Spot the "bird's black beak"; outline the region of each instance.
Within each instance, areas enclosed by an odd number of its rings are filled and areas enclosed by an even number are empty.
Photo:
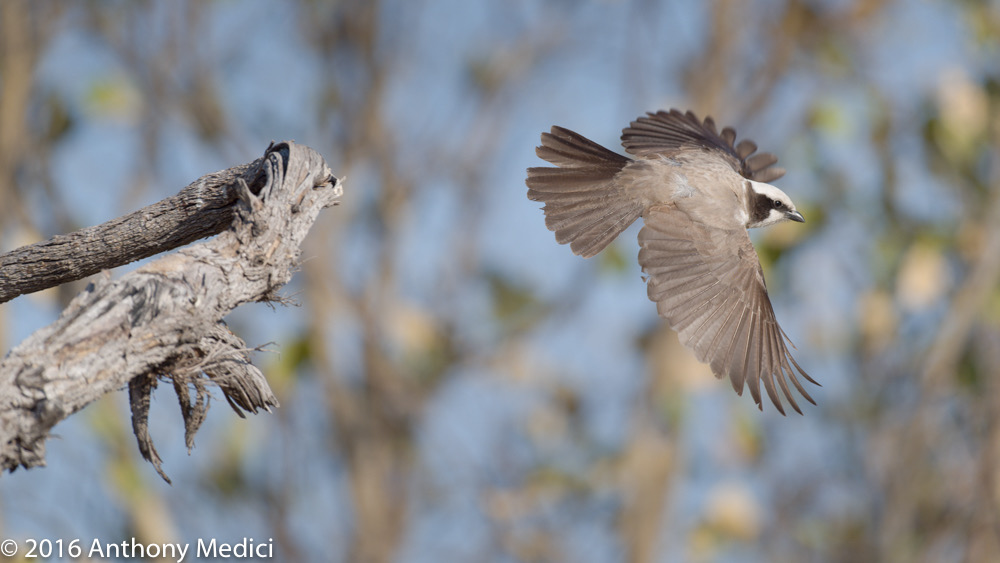
[[[804,223],[805,221],[803,217],[799,212],[795,211],[790,211],[785,214],[786,218],[793,221],[797,222]]]

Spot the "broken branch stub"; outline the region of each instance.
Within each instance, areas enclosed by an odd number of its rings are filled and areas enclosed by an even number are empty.
[[[0,361],[0,468],[10,471],[44,465],[45,441],[54,425],[103,395],[129,385],[134,429],[142,455],[166,478],[148,432],[147,419],[150,394],[159,379],[171,379],[178,396],[184,421],[187,447],[193,447],[193,437],[209,409],[207,384],[217,385],[238,415],[278,405],[262,373],[250,363],[248,346],[227,328],[222,319],[241,303],[276,300],[276,290],[289,281],[298,262],[301,243],[322,209],[334,205],[342,192],[342,183],[332,175],[321,156],[310,148],[288,142],[269,147],[262,164],[267,179],[256,195],[239,179],[232,227],[210,240],[179,250],[111,282],[107,274],[97,279],[70,303],[57,321],[35,332]]]

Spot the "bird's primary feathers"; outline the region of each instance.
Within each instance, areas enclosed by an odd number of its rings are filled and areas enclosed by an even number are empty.
[[[621,135],[623,148],[636,159],[621,156],[570,130],[556,126],[542,136],[536,155],[558,167],[529,167],[527,181],[529,199],[543,202],[547,227],[577,254],[588,258],[598,253],[641,215],[645,223],[639,234],[639,263],[647,277],[648,296],[685,345],[720,378],[728,377],[739,395],[747,384],[754,401],[762,408],[760,383],[781,414],[785,414],[778,389],[796,411],[802,413],[788,384],[815,405],[796,374],[817,385],[794,360],[789,350],[790,343],[775,318],[759,262],[746,230],[787,220],[804,221],[786,194],[768,183],[784,175],[774,155],[756,152],[756,143],[746,139],[736,143],[736,131],[728,127],[719,132],[710,116],[701,122],[693,113],[675,110],[651,113],[632,122]]]

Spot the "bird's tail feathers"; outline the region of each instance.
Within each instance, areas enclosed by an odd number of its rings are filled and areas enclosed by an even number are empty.
[[[534,167],[528,169],[528,199],[545,203],[546,226],[555,233],[557,242],[561,244],[569,243],[574,253],[584,257],[591,257],[602,250],[641,215],[644,207],[642,202],[626,193],[616,176],[632,160],[607,149],[572,131],[556,126],[550,132],[542,134],[542,145],[535,150],[538,156],[559,167]]]

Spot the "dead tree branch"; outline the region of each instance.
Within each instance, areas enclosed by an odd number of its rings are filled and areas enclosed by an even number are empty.
[[[263,156],[251,163],[206,175],[184,188],[176,195],[111,221],[14,250],[0,257],[0,304],[21,295],[47,289],[160,253],[221,232],[232,224],[233,210],[238,197],[236,187],[241,179],[249,186],[252,193],[258,193],[264,181],[264,160]]]
[[[207,383],[218,385],[236,412],[265,409],[278,404],[261,372],[250,363],[247,347],[221,320],[234,308],[247,302],[276,300],[276,290],[289,281],[297,264],[301,243],[321,209],[335,204],[342,191],[341,182],[333,177],[321,156],[310,148],[284,142],[269,148],[262,160],[204,177],[170,199],[123,218],[117,225],[133,225],[113,232],[125,233],[149,220],[141,214],[154,207],[161,210],[157,217],[191,217],[190,212],[167,209],[166,202],[191,203],[199,217],[214,217],[231,196],[231,227],[215,238],[165,256],[113,282],[106,276],[93,283],[71,302],[56,322],[35,332],[0,361],[0,467],[10,471],[44,465],[45,442],[53,425],[105,394],[129,386],[133,425],[142,453],[165,479],[146,427],[150,393],[160,379],[172,380],[185,421],[188,448],[208,409]],[[155,232],[168,234],[177,245],[210,233],[184,234],[184,227],[163,224]],[[107,264],[108,258],[94,248],[89,264]],[[51,241],[33,246],[45,253],[54,246]],[[120,260],[123,254],[111,248],[105,252]],[[152,241],[146,235],[137,235],[139,240]],[[77,240],[91,241],[89,234]]]

